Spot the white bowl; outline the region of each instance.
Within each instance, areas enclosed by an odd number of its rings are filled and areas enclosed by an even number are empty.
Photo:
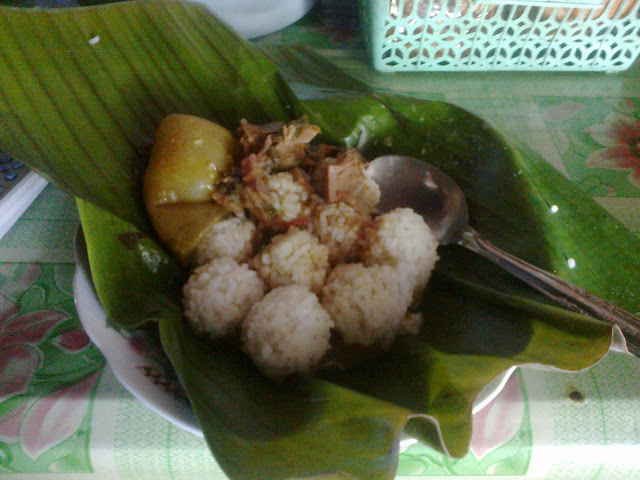
[[[192,0],[209,8],[218,18],[226,23],[242,36],[249,39],[275,32],[295,22],[307,13],[313,6],[315,0]]]

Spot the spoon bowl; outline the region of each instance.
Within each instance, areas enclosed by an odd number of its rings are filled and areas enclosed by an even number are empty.
[[[488,259],[568,309],[617,325],[627,337],[628,350],[640,356],[640,318],[544,270],[499,249],[483,237],[469,225],[468,210],[464,193],[453,179],[437,168],[423,160],[399,155],[387,155],[376,158],[367,165],[367,175],[379,185],[381,198],[378,208],[382,213],[401,207],[409,207],[421,215],[440,244],[458,244]]]
[[[458,185],[445,173],[433,166],[421,160],[410,157],[397,155],[390,155],[377,158],[368,164],[367,173],[380,187],[381,197],[377,207],[380,212],[387,212],[399,206],[409,206],[422,216],[440,244],[458,243],[468,224],[468,209],[464,194]]]

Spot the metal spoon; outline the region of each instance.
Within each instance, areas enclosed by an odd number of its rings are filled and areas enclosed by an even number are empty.
[[[382,213],[398,207],[410,207],[421,214],[441,244],[455,244],[460,245],[490,260],[568,309],[618,325],[625,335],[630,352],[640,355],[640,318],[550,273],[528,263],[495,247],[468,224],[468,210],[464,194],[457,184],[447,175],[427,162],[409,157],[397,155],[387,155],[375,159],[367,165],[367,174],[380,186],[381,198],[378,208]]]

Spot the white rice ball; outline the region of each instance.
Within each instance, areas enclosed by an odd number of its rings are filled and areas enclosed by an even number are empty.
[[[361,254],[363,262],[366,266],[377,265],[385,265],[396,266],[403,264],[414,270],[414,300],[420,298],[424,289],[439,257],[437,253],[438,242],[422,217],[410,208],[398,208],[392,211],[379,216],[372,224],[365,229],[363,237]]]
[[[206,231],[203,237],[199,242],[196,248],[195,257],[195,265],[202,265],[216,258],[229,257],[241,263],[248,261],[255,253],[256,246],[259,241],[260,234],[253,222],[245,218],[233,216],[222,221],[218,222]]]
[[[248,312],[252,305],[264,297],[264,286],[263,282],[254,271],[250,270],[246,264],[239,264],[231,258],[224,257],[216,259],[195,269],[183,288],[185,316],[194,329],[201,334],[208,334],[215,337],[227,335],[235,331]]]
[[[241,334],[244,348],[259,369],[268,375],[276,377],[283,376],[296,372],[307,372],[316,365],[330,348],[330,339],[333,323],[329,315],[320,304],[316,295],[304,287],[297,285],[289,285],[274,289],[252,307],[242,325]]]
[[[327,203],[316,208],[309,224],[310,231],[320,239],[321,243],[329,247],[329,260],[331,264],[344,263],[357,257],[358,244],[362,230],[365,224],[370,218],[357,211],[350,205],[344,202]]]
[[[381,265],[366,267],[359,263],[338,265],[331,273],[322,291],[322,304],[334,321],[336,330],[341,333],[346,342],[368,346],[377,345],[388,347],[394,340],[399,330],[401,322],[405,317],[412,296],[413,286],[410,276],[400,268],[394,268],[387,265]]]
[[[321,244],[319,240],[307,231],[301,230],[296,227],[290,227],[286,233],[274,236],[271,241],[257,256],[253,258],[251,264],[265,282],[270,289],[291,284],[297,284],[307,288],[316,293],[322,288],[329,266],[328,254],[329,250],[327,246]]]

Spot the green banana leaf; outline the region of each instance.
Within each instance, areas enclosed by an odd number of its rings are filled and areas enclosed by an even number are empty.
[[[134,328],[144,322],[157,322],[165,350],[184,385],[212,453],[231,479],[346,478],[373,480],[394,478],[398,459],[398,442],[404,431],[455,457],[465,455],[470,442],[472,402],[483,387],[510,366],[537,362],[568,370],[586,369],[609,351],[612,329],[606,324],[559,309],[491,264],[457,247],[444,247],[425,299],[426,324],[418,336],[400,338],[388,352],[345,370],[327,369],[313,376],[295,376],[279,384],[263,377],[235,346],[198,337],[182,321],[179,288],[187,273],[156,243],[141,201],[140,183],[157,123],[167,114],[177,112],[203,116],[233,129],[243,117],[254,123],[305,116],[322,128],[322,141],[343,145],[362,144],[367,157],[393,152],[425,158],[455,177],[468,196],[473,224],[495,244],[633,312],[640,312],[639,240],[531,150],[499,134],[485,122],[453,105],[367,91],[367,86],[338,72],[326,73],[331,66],[306,55],[304,49],[281,49],[272,57],[283,61],[288,72],[304,71],[304,76],[334,90],[342,84],[347,92],[301,101],[270,57],[233,33],[200,5],[162,0],[147,0],[59,10],[0,7],[0,66],[6,74],[0,84],[0,147],[77,197],[94,281],[103,307],[117,328]],[[562,204],[567,216],[547,214],[549,204]],[[565,263],[568,253],[584,268],[570,270]]]

